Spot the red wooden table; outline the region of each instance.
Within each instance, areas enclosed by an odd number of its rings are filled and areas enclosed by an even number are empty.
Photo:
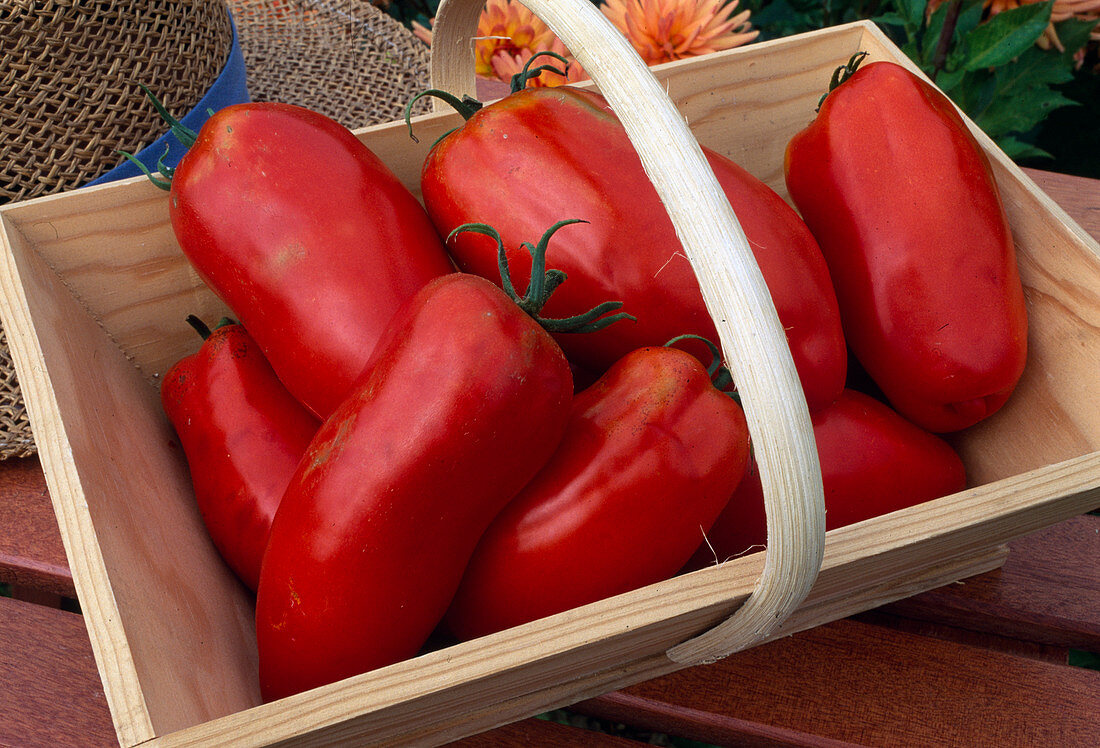
[[[595,718],[589,724],[627,725],[626,738],[531,718],[460,742],[465,746],[504,745],[637,746],[651,732],[720,745],[783,746],[963,746],[1031,747],[1100,746],[1100,670],[1079,666],[1100,650],[1100,515],[1084,515],[1013,542],[1007,562],[1001,569],[735,655],[716,664],[689,669],[572,706],[574,716]],[[39,461],[34,457],[0,462],[0,581],[9,585],[14,597],[0,597],[0,746],[103,746],[117,744],[83,620],[71,602],[75,592]],[[1031,171],[1037,183],[1094,237],[1100,238],[1100,181]]]

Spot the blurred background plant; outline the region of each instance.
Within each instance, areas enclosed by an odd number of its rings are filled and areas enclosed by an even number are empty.
[[[1100,0],[727,0],[593,0],[648,63],[655,64],[862,19],[874,19],[911,59],[1019,164],[1100,179]],[[559,39],[517,0],[488,0],[478,28],[477,71],[482,77],[508,81],[534,53],[548,49],[573,60]],[[374,0],[430,44],[432,23],[439,0]],[[565,77],[544,74],[538,85],[554,85],[586,79],[584,71],[573,61]]]

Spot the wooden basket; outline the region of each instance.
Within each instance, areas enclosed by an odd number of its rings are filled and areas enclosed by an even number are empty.
[[[747,402],[755,401],[750,426],[768,467],[770,553],[759,553],[267,704],[259,703],[252,601],[218,557],[200,522],[183,456],[159,405],[157,377],[196,346],[184,316],[216,317],[227,311],[199,281],[178,249],[169,225],[166,195],[141,178],[0,207],[0,308],[120,744],[205,745],[442,742],[598,694],[993,568],[1003,561],[1005,541],[1100,505],[1100,248],[979,132],[993,163],[1012,224],[1031,317],[1030,360],[1017,394],[999,414],[956,439],[974,485],[962,493],[827,533],[820,557],[820,478],[807,448],[807,418],[785,347],[751,355],[736,371]],[[872,24],[859,23],[662,66],[644,117],[668,115],[664,90],[701,143],[730,156],[783,194],[782,155],[787,140],[808,122],[833,69],[859,50],[909,64]],[[774,310],[759,301],[759,273],[745,258],[729,205],[710,206],[705,175],[690,191],[680,227],[710,302],[751,323],[760,335],[774,340]],[[456,115],[432,113],[417,119],[418,145],[398,121],[361,130],[361,137],[415,191],[427,144],[458,123]],[[544,8],[532,3],[614,100],[624,90],[571,27],[594,23],[586,17]],[[449,25],[460,39],[451,45],[466,56],[473,9],[461,0],[439,15],[436,40]],[[751,348],[726,326],[721,337],[731,357]],[[660,147],[689,159],[692,148],[673,132]],[[694,244],[697,228],[726,235]],[[718,220],[701,219],[699,205],[717,210]],[[756,590],[751,608],[736,610]],[[665,197],[674,214],[680,198]]]

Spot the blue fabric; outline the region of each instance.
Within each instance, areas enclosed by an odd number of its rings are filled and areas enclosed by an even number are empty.
[[[240,47],[236,27],[233,23],[232,45],[226,64],[207,92],[194,108],[180,119],[180,123],[197,133],[209,117],[209,111],[217,111],[229,105],[248,102],[250,98],[246,84],[246,66]],[[153,172],[157,171],[159,162],[164,155],[163,162],[171,167],[177,164],[187,150],[171,131],[167,131],[150,145],[134,155]],[[92,185],[140,175],[142,171],[127,159],[122,158],[118,165],[87,184]],[[168,155],[164,156],[166,144],[168,148]]]

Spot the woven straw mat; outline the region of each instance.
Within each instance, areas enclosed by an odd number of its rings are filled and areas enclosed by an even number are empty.
[[[316,109],[353,128],[401,117],[408,98],[428,85],[428,49],[401,24],[368,3],[357,0],[195,0],[188,2],[161,0],[0,0],[0,204],[78,188],[117,165],[119,148],[135,152],[156,140],[166,128],[136,83],[145,83],[177,118],[191,111],[220,73],[231,48],[233,31],[226,8],[232,11],[246,65],[249,91],[255,101],[284,101]],[[0,328],[0,459],[33,455],[36,450],[4,334]]]
[[[412,96],[429,86],[429,49],[402,24],[364,0],[284,0],[273,13],[270,0],[229,0],[246,62],[248,88],[253,101],[280,101],[304,106],[320,112],[352,129],[402,118],[405,107]],[[420,100],[417,112],[426,111],[428,100]]]

